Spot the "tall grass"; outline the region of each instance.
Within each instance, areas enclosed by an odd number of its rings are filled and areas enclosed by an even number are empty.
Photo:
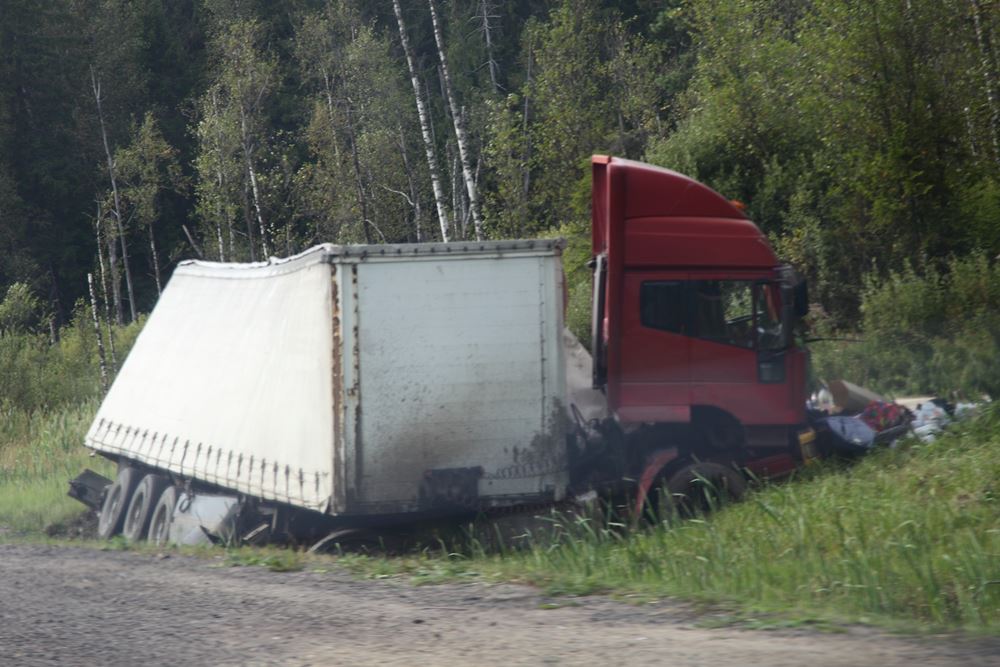
[[[799,480],[754,491],[746,501],[701,518],[671,521],[650,529],[631,533],[587,518],[556,518],[555,534],[531,540],[527,549],[486,553],[483,549],[462,555],[432,555],[395,566],[431,580],[434,572],[473,572],[541,585],[553,592],[576,593],[607,591],[733,601],[754,606],[799,610],[851,617],[878,617],[1000,630],[1000,408],[993,404],[981,417],[928,445],[912,441],[895,449],[877,452],[853,467],[830,465]],[[385,568],[385,564],[360,563],[359,567]]]
[[[60,408],[42,412],[11,408],[0,409],[0,526],[17,532],[37,532],[51,524],[64,522],[84,510],[79,502],[67,497],[68,481],[87,466],[109,476],[112,466],[103,459],[90,457],[83,445],[83,438],[96,409],[96,401],[90,400],[80,405]]]
[[[0,527],[19,532],[39,531],[49,524],[61,522],[79,513],[84,507],[66,495],[69,480],[88,466],[107,475],[111,467],[102,459],[91,458],[82,445],[85,433],[96,410],[101,391],[96,339],[85,310],[79,307],[73,322],[61,330],[59,340],[52,344],[46,335],[25,331],[0,331]],[[119,362],[124,357],[141,328],[141,321],[126,327],[114,327],[114,334]]]

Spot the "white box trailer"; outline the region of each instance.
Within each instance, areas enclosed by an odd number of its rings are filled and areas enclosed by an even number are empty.
[[[560,241],[532,241],[366,246],[320,245],[292,258],[251,265],[190,261],[179,264],[86,434],[86,446],[110,457],[251,497],[338,516],[411,513],[457,507],[480,508],[560,500],[567,486],[562,250]]]

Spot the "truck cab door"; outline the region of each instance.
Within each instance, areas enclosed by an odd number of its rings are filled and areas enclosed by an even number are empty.
[[[657,271],[627,271],[624,280],[621,337],[620,387],[618,415],[625,422],[686,422],[690,417],[690,338],[686,334],[688,315],[686,284],[688,276],[684,273]]]
[[[784,372],[785,354],[780,311],[780,298],[776,283],[754,278],[708,278],[699,276],[691,282],[691,303],[692,335],[690,360],[691,401],[693,405],[715,406],[728,412],[746,425],[787,423],[788,389]]]

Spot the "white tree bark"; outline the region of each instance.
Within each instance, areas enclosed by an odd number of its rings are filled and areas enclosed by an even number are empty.
[[[497,19],[496,11],[492,0],[480,0],[477,6],[477,13],[475,18],[479,23],[479,31],[483,33],[487,57],[487,64],[493,89],[497,95],[501,95],[501,87],[498,81],[499,75],[499,69],[498,64],[494,57],[491,20]]]
[[[156,285],[158,297],[162,294],[162,287],[160,269],[155,243],[153,225],[153,220],[149,220],[148,226],[150,250],[153,266],[155,283]]]
[[[437,164],[428,111],[425,105],[421,91],[413,54],[407,35],[399,0],[393,0],[394,11],[396,16],[402,43],[414,92],[418,115],[426,151],[428,165],[438,216],[442,238],[445,242],[449,241],[449,218]]]
[[[261,238],[261,245],[265,261],[270,253],[267,237],[266,227],[262,211],[260,192],[253,162],[254,154],[253,140],[249,135],[247,124],[247,111],[242,105],[240,108],[242,145],[246,169],[250,181],[253,206]]]
[[[226,182],[224,172],[223,148],[224,144],[222,133],[217,120],[219,115],[216,91],[213,88],[210,94],[213,112],[216,119],[216,142],[215,151],[217,195],[217,204],[216,237],[218,248],[218,260],[224,263],[226,255],[222,227],[224,217],[228,230],[229,250],[232,254],[234,243],[234,232],[231,218],[226,212],[223,199]]]
[[[472,170],[467,137],[464,125],[464,119],[455,97],[448,68],[443,37],[435,5],[433,0],[428,1],[439,58],[447,101],[451,112],[465,186],[468,197],[470,211],[477,241],[481,241],[483,237],[482,223],[479,212],[478,193]]]
[[[92,88],[95,98],[101,130],[103,145],[106,154],[107,166],[113,194],[114,215],[122,253],[122,261],[125,275],[130,309],[131,321],[135,321],[137,317],[131,273],[128,258],[127,244],[124,233],[120,200],[117,184],[114,161],[109,146],[103,115],[100,92],[100,82],[95,75],[92,65],[90,71],[92,83]]]
[[[98,350],[100,373],[102,391],[106,392],[108,388],[108,372],[105,353],[97,310],[95,293],[92,274],[88,272],[87,276],[92,318]]]
[[[104,315],[108,338],[111,357],[112,367],[117,371],[117,361],[111,319],[111,307],[108,296],[108,292],[106,272],[103,249],[103,241],[101,233],[103,213],[101,204],[98,200],[97,209],[97,217],[95,221],[95,232],[98,255],[100,275],[102,298],[104,309]]]

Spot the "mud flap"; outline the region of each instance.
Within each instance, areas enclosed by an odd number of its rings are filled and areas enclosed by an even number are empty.
[[[67,495],[77,500],[95,511],[100,510],[106,489],[113,481],[89,469],[85,469],[81,474],[69,482],[70,488]]]

